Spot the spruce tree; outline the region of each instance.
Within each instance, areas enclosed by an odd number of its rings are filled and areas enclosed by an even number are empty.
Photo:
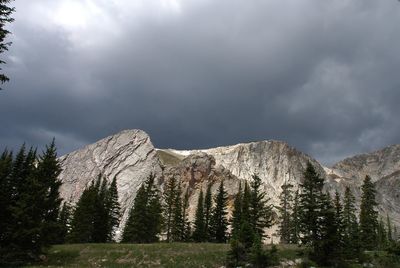
[[[96,209],[95,205],[97,192],[95,184],[93,180],[89,187],[85,188],[74,209],[71,224],[71,230],[68,236],[67,240],[71,243],[88,243],[93,242],[93,235],[95,227],[94,225]]]
[[[215,206],[212,212],[211,220],[210,224],[211,236],[211,240],[218,243],[225,243],[227,240],[227,230],[228,226],[227,213],[226,208],[227,210],[227,203],[228,197],[224,187],[223,180],[218,189],[217,194],[215,198]]]
[[[107,219],[108,217],[107,226],[107,242],[109,242],[113,241],[113,238],[120,221],[121,214],[120,209],[120,205],[118,199],[118,190],[117,186],[116,177],[114,177],[108,190],[106,198],[106,207],[108,212]]]
[[[204,242],[206,238],[205,230],[204,213],[204,203],[203,192],[201,188],[199,195],[196,212],[195,215],[194,227],[193,236],[193,240],[197,242]]]
[[[242,201],[243,197],[242,196],[243,194],[241,188],[241,183],[239,183],[239,187],[238,192],[235,197],[234,205],[232,213],[232,217],[231,222],[232,229],[231,233],[233,238],[237,239],[239,234],[243,219],[242,218]]]
[[[294,244],[298,244],[300,241],[300,221],[299,202],[299,190],[296,190],[294,198],[293,206],[293,210],[291,215],[290,218],[291,218],[290,223],[291,223],[290,228],[290,243]]]
[[[185,237],[185,221],[183,213],[182,202],[182,197],[181,199],[182,194],[181,183],[179,183],[177,189],[174,202],[173,211],[173,215],[171,233],[172,241],[179,242],[184,241]]]
[[[279,231],[280,239],[281,243],[287,244],[291,242],[291,218],[293,202],[293,195],[292,191],[293,185],[291,184],[287,184],[285,180],[285,183],[281,186],[282,190],[281,194],[280,195],[280,205],[278,209],[280,213],[279,220]]]
[[[15,8],[10,6],[10,3],[14,0],[0,0],[0,50],[0,54],[3,53],[8,50],[8,49],[11,44],[11,42],[5,42],[6,37],[10,34],[10,30],[9,32],[5,27],[6,23],[10,23],[15,20],[11,17],[12,14],[15,10]],[[1,84],[2,84],[9,81],[9,78],[4,74],[0,74],[0,80]],[[7,63],[3,60],[0,60],[0,64],[4,64]]]
[[[206,241],[210,241],[211,237],[211,231],[212,233],[210,226],[211,217],[212,209],[212,200],[211,187],[211,183],[209,183],[206,191],[204,203],[204,218]]]
[[[336,216],[336,209],[328,193],[326,193],[321,195],[321,210],[318,219],[318,225],[319,229],[318,231],[319,239],[315,241],[314,247],[311,253],[311,258],[316,261],[319,265],[333,267],[341,267],[342,260],[341,253],[340,238],[338,222]]]
[[[160,201],[160,195],[154,184],[155,175],[150,175],[144,184],[139,189],[135,198],[133,207],[131,208],[128,219],[125,226],[122,239],[122,242],[127,243],[150,243],[158,241],[158,236],[161,230],[162,218],[162,209]]]
[[[360,243],[359,238],[359,229],[356,214],[355,199],[349,187],[346,187],[344,195],[343,216],[343,244],[344,246],[343,251],[346,258],[350,259],[359,256]]]
[[[317,244],[321,238],[319,233],[321,233],[319,220],[322,207],[323,195],[322,191],[323,187],[323,179],[319,176],[310,162],[308,162],[307,167],[304,173],[304,180],[301,186],[302,191],[300,195],[300,202],[299,206],[300,218],[300,226],[302,237],[301,236],[302,243],[311,247],[315,252],[316,250]]]
[[[60,213],[58,219],[58,227],[57,227],[55,244],[62,244],[66,243],[70,230],[72,208],[70,204],[66,202],[64,202],[60,211]]]
[[[11,217],[11,194],[12,192],[10,178],[12,170],[13,165],[13,161],[12,152],[5,150],[0,157],[0,254],[2,251],[2,247],[6,244],[5,242],[7,235],[7,230],[9,230],[9,220]]]
[[[163,196],[164,200],[164,211],[163,209],[164,215],[164,228],[166,232],[166,238],[167,242],[171,242],[171,232],[173,216],[174,205],[176,197],[176,181],[175,177],[171,177],[168,181],[165,188]]]
[[[249,222],[255,234],[261,238],[265,237],[264,229],[272,225],[272,206],[268,203],[270,199],[265,196],[265,192],[261,188],[262,185],[261,180],[257,175],[253,175],[252,180],[250,184],[251,189],[250,192]]]
[[[41,189],[41,191],[35,192],[38,194],[36,204],[41,206],[42,213],[41,217],[43,221],[40,237],[41,235],[42,246],[48,245],[54,243],[58,238],[54,236],[58,228],[58,220],[62,200],[59,194],[59,189],[62,184],[58,177],[61,172],[61,166],[57,158],[56,145],[54,138],[50,145],[46,146],[46,150],[39,159],[37,166],[36,177],[36,181]]]
[[[335,215],[334,214],[336,229],[337,227],[336,248],[335,246],[336,253],[342,257],[342,255],[344,247],[344,226],[343,211],[343,207],[341,203],[341,199],[340,195],[338,191],[335,192],[335,197],[333,203],[334,203]]]
[[[369,250],[376,248],[377,243],[378,217],[378,213],[375,209],[377,205],[375,198],[376,191],[370,177],[366,176],[363,183],[362,188],[362,193],[360,211],[360,239],[362,242],[362,248]]]

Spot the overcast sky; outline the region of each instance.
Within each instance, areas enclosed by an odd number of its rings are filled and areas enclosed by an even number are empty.
[[[156,147],[184,149],[203,148],[252,141],[273,139],[285,141],[326,164],[331,164],[347,156],[369,151],[400,142],[400,3],[395,0],[108,0],[16,0],[15,22],[9,26],[13,34],[10,38],[13,44],[8,53],[2,55],[8,62],[3,70],[12,78],[0,93],[0,147],[16,148],[25,141],[29,145],[43,146],[55,137],[61,155],[124,129],[142,129],[149,133]]]

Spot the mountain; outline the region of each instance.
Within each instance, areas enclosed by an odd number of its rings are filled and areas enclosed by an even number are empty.
[[[285,182],[293,184],[296,189],[302,181],[307,162],[310,161],[316,169],[326,180],[325,188],[332,193],[337,190],[342,193],[346,187],[350,185],[359,203],[360,197],[360,187],[365,176],[370,175],[375,183],[378,192],[379,210],[382,216],[389,214],[397,225],[400,225],[400,200],[399,196],[400,188],[400,146],[395,145],[373,153],[356,156],[343,160],[330,168],[322,166],[318,161],[283,142],[277,141],[264,141],[247,143],[209,149],[193,150],[155,149],[146,132],[139,130],[126,130],[59,158],[63,169],[60,178],[63,183],[61,190],[61,195],[65,200],[73,203],[78,200],[84,188],[88,186],[100,173],[104,175],[110,180],[116,176],[119,192],[119,196],[123,214],[119,230],[123,227],[139,187],[150,174],[156,175],[156,182],[161,191],[167,180],[174,177],[181,181],[184,190],[189,192],[189,218],[193,220],[198,195],[201,189],[205,190],[208,184],[212,184],[212,192],[216,192],[220,182],[224,181],[229,197],[229,209],[231,207],[240,182],[250,180],[253,174],[258,174],[263,182],[265,191],[270,198],[273,205],[278,205],[281,187]],[[267,232],[274,235],[276,226]],[[121,235],[119,231],[117,238]]]

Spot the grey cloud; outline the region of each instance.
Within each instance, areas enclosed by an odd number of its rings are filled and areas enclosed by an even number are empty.
[[[123,129],[140,128],[148,132],[157,147],[192,148],[209,147],[256,140],[273,139],[284,140],[330,165],[343,157],[399,142],[400,125],[396,123],[399,110],[397,103],[400,98],[398,71],[400,66],[398,26],[400,22],[400,5],[395,1],[212,1],[193,1],[182,1],[181,13],[160,15],[153,0],[134,17],[105,1],[97,1],[98,5],[106,15],[97,28],[75,32],[58,26],[28,23],[39,19],[33,15],[19,18],[13,26],[14,40],[7,69],[13,80],[0,95],[0,113],[4,115],[0,135],[0,147],[15,147],[24,141],[41,146],[55,136],[62,154]],[[50,9],[60,0],[51,3],[42,0],[32,4]],[[97,29],[111,24],[116,26],[115,31]],[[24,16],[27,12],[21,4],[17,10]]]

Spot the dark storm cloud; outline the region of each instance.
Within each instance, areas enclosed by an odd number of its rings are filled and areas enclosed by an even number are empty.
[[[40,0],[17,5],[16,21],[12,27],[14,44],[11,49],[6,70],[13,80],[0,95],[0,111],[3,116],[0,137],[1,146],[13,148],[24,141],[41,146],[55,136],[61,152],[65,153],[123,129],[138,128],[148,131],[156,147],[170,147],[184,149],[216,146],[256,140],[273,139],[283,140],[329,164],[345,156],[399,142],[400,124],[396,120],[400,110],[397,103],[400,98],[398,72],[400,65],[399,43],[400,4],[395,0],[301,1],[181,1],[175,0],[153,1],[53,1]]]

